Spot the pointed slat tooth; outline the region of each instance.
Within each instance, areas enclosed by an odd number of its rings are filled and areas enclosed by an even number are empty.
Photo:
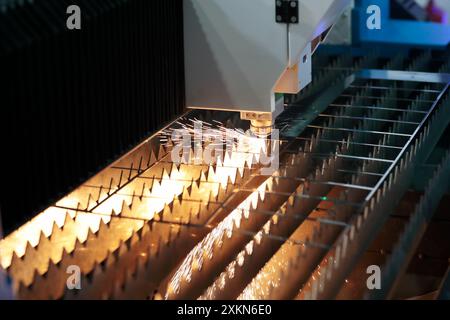
[[[175,195],[174,196],[173,201],[171,201],[175,204],[174,205],[178,207],[183,206],[181,205],[185,202],[183,202],[183,197],[182,193],[180,193]]]
[[[234,188],[232,185],[222,185],[218,186],[218,190],[217,194],[216,199],[217,202],[221,202],[225,200],[225,199],[231,192]],[[232,187],[233,189],[231,189]]]
[[[103,263],[103,266],[104,270],[108,270],[110,267],[114,265],[117,259],[116,256],[113,251],[109,251],[111,252],[108,252],[107,257]]]
[[[199,174],[198,178],[194,179],[193,178],[193,182],[192,187],[198,188],[196,189],[200,188],[201,182],[201,181],[205,181],[203,180],[204,178],[204,173],[203,168]]]
[[[174,163],[171,163],[169,167],[167,173],[168,171],[168,176],[171,178],[175,176],[176,177],[179,172],[178,168],[177,167]]]
[[[152,220],[159,221],[165,221],[166,219],[166,217],[171,217],[173,211],[172,210],[172,205],[170,202],[169,204],[165,204],[163,209],[157,214],[156,213]]]
[[[50,238],[51,240],[54,234],[59,232],[61,231],[60,228],[56,222],[55,220],[52,225],[51,234],[50,233]]]
[[[203,171],[201,172],[198,184],[201,185],[203,183],[208,181],[207,174],[208,171],[201,170]]]
[[[105,271],[104,267],[100,264],[95,264],[94,268],[88,275],[81,278],[82,288],[73,298],[78,299],[105,299],[109,297],[111,290],[112,282],[108,281],[104,281],[105,279]],[[76,291],[67,291],[66,289],[66,294],[65,298],[71,299],[67,296]]]
[[[96,200],[95,200],[93,195],[90,193],[89,192],[88,199],[86,205],[87,206],[83,209],[90,210],[96,206],[97,204]]]
[[[31,299],[51,299],[52,294],[54,290],[53,288],[47,288],[46,283],[46,279],[43,275],[39,275],[37,271],[33,274],[33,288],[31,296],[34,297]],[[40,288],[36,291],[35,288]]]
[[[112,292],[111,296],[114,300],[116,297],[120,297],[123,293],[123,281],[116,281],[118,282],[114,282],[113,287],[113,294]]]
[[[118,260],[128,252],[129,246],[129,239],[126,240],[121,242],[118,248],[117,254],[118,258]]]
[[[48,239],[42,230],[40,233],[38,245],[37,243],[36,248],[38,249],[42,247],[45,246],[45,245],[48,241]]]
[[[14,290],[16,299],[26,300],[30,300],[33,299],[32,295],[32,291],[30,287],[27,286],[22,283],[18,283],[16,286],[16,289]]]
[[[65,212],[65,216],[63,224],[63,228],[64,228],[68,225],[69,225],[74,222],[74,220],[71,215],[67,212]]]
[[[165,156],[167,152],[165,148],[161,143],[159,146],[159,148],[157,152],[157,157],[158,161],[160,160]]]
[[[108,223],[107,223],[102,219],[100,219],[99,223],[99,227],[96,233],[97,234],[101,234],[99,233],[103,234],[107,232],[108,232],[109,226],[108,228]],[[113,214],[111,214],[111,216],[116,216]]]
[[[238,185],[236,186],[241,186],[248,176],[249,175],[248,172],[249,172],[247,168],[242,168],[244,169],[239,168],[235,173],[234,180],[232,184],[227,184],[231,186],[233,184]]]
[[[238,181],[234,184],[227,184],[226,187],[225,192],[223,198],[220,199],[224,199],[225,197],[225,195],[229,195],[235,188],[235,186],[238,187],[242,186],[241,185],[241,181]]]
[[[130,208],[124,199],[121,203],[121,208],[119,214],[118,212],[119,217],[121,215],[126,216],[126,214],[130,212]]]
[[[156,257],[160,256],[162,248],[162,245],[163,241],[161,237],[158,237],[158,240],[157,240],[154,252],[154,256]]]
[[[136,190],[134,187],[133,190],[131,194],[131,199],[128,204],[128,206],[130,209],[130,211],[134,211],[133,209],[141,203],[142,203],[142,201],[138,195],[136,194]]]
[[[19,287],[19,299],[58,299],[62,297],[63,291],[66,284],[67,274],[54,264],[50,261],[48,270],[45,275],[41,275],[36,271],[33,277],[33,283],[32,287],[25,288],[25,285]]]
[[[188,199],[201,199],[202,197],[202,192],[205,188],[205,184],[201,183],[198,186],[195,182],[191,187],[191,189],[188,197],[185,198]]]
[[[88,228],[87,236],[86,238],[88,242],[95,241],[95,240],[97,237],[97,233],[94,233],[91,228]]]
[[[180,195],[182,200],[183,199],[189,199],[191,197],[191,193],[192,187],[193,182],[191,182],[191,185],[187,187],[183,187],[183,191]]]
[[[21,258],[17,255],[15,251],[14,251],[12,255],[11,263],[8,269],[9,274],[14,278],[20,271],[23,267],[23,262]],[[16,279],[14,283],[21,282],[21,280],[20,279]]]
[[[27,244],[24,256],[20,260],[16,260],[16,266],[11,265],[10,269],[10,273],[14,279],[14,281],[22,281],[25,285],[29,286],[33,282],[34,274],[38,272],[37,268],[33,267],[29,268],[25,266],[33,265],[36,259],[38,259],[35,248],[27,241]]]

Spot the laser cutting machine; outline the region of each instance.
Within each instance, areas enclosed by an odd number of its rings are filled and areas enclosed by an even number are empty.
[[[1,194],[0,255],[0,299],[449,299],[450,115],[450,26],[433,11],[405,1],[366,0],[84,0],[70,1],[81,9],[81,30],[66,29],[66,2],[58,0],[0,1],[0,56],[2,109],[4,187]],[[276,143],[275,170],[264,172],[263,152]],[[381,29],[367,30],[367,20],[374,12],[368,6],[379,6]],[[176,131],[188,136],[188,145],[182,145],[182,161],[174,161],[174,148],[185,141]],[[405,33],[416,28],[423,36],[419,39]],[[200,159],[207,150],[212,157]],[[202,129],[199,139],[195,130]]]

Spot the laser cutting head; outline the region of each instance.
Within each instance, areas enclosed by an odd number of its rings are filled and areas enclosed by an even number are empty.
[[[242,119],[250,120],[253,128],[261,132],[268,130],[277,116],[283,109],[283,100],[274,98],[276,93],[297,93],[311,82],[311,55],[329,29],[338,19],[351,0],[298,0],[294,1],[282,0],[207,0],[185,0],[184,5],[184,20],[186,101],[188,108],[240,111]]]

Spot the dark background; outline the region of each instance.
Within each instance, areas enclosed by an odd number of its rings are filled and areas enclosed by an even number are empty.
[[[31,4],[27,2],[7,7],[0,15],[0,101],[2,136],[2,176],[1,209],[5,235],[75,187],[184,110],[183,23],[182,0],[36,0]],[[81,7],[81,30],[66,29],[67,7],[75,3]]]

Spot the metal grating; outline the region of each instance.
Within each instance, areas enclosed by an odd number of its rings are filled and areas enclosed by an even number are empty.
[[[255,157],[259,149],[237,149],[220,155],[222,160],[217,163],[195,164],[191,152],[186,164],[172,163],[170,153],[173,147],[168,136],[173,128],[184,127],[191,129],[199,121],[216,130],[231,130],[240,136],[246,128],[236,113],[191,111],[137,147],[0,242],[1,264],[11,278],[16,298],[87,298],[248,299],[317,299],[337,297],[347,284],[347,279],[412,181],[415,168],[426,160],[449,123],[449,76],[444,74],[352,68],[337,71],[338,81],[317,95],[312,87],[281,116],[280,167],[272,176],[261,176]],[[75,264],[81,267],[83,290],[75,291],[66,289],[67,267]],[[430,64],[420,53],[410,64],[417,67]],[[430,191],[427,196],[431,203],[437,202],[438,195]],[[381,64],[395,65],[399,60],[395,58]],[[326,81],[315,80],[315,85],[326,85]],[[369,59],[367,65],[375,62]]]

